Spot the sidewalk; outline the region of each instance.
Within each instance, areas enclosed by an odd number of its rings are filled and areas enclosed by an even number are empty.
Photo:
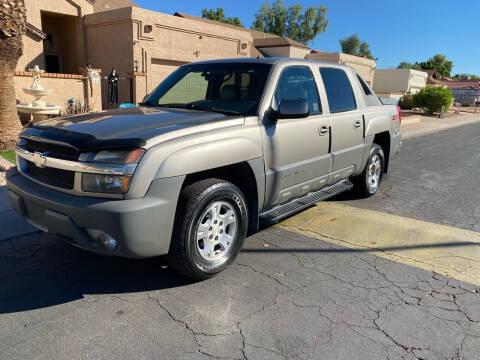
[[[406,124],[402,124],[401,128],[402,136],[404,139],[412,137],[420,136],[445,130],[456,127],[474,123],[480,121],[480,114],[470,114],[466,115],[461,115],[444,119],[421,116],[420,121],[416,123]]]

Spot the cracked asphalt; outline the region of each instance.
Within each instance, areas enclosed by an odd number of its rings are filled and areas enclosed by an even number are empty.
[[[194,283],[169,270],[160,259],[137,260],[103,257],[80,250],[40,233],[0,241],[0,359],[345,359],[480,359],[480,281],[465,282],[428,270],[379,256],[366,249],[342,246],[323,236],[310,236],[289,230],[284,226],[273,226],[247,239],[244,250],[230,269],[207,281]],[[334,203],[389,213],[470,230],[478,231],[478,193],[476,189],[480,158],[477,153],[480,125],[469,125],[443,132],[406,140],[401,154],[392,161],[390,173],[379,196],[364,200],[354,200],[347,194],[336,199]],[[379,227],[390,224],[379,218]],[[372,230],[372,241],[381,241]],[[412,235],[405,226],[405,237]]]

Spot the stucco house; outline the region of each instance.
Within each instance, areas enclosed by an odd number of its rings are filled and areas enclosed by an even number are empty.
[[[428,76],[426,72],[410,69],[376,69],[374,72],[373,89],[378,96],[387,97],[397,99],[401,98],[404,94],[413,94],[419,91],[426,86]]]
[[[143,9],[128,0],[24,0],[27,11],[27,33],[24,37],[25,52],[18,62],[15,82],[18,102],[28,101],[22,94],[21,88],[31,85],[32,73],[28,71],[37,65],[46,71],[42,83],[54,92],[46,100],[63,106],[70,97],[89,104],[96,110],[107,107],[107,83],[105,78],[114,67],[119,75],[119,101],[138,103],[167,76],[180,65],[191,62],[219,58],[246,57],[281,56],[304,58],[310,51],[308,47],[290,39],[217,22],[177,12],[171,15]],[[101,72],[101,80],[92,85],[85,77],[86,63]]]
[[[369,85],[372,85],[374,76],[374,72],[376,65],[376,61],[364,57],[360,57],[352,55],[339,52],[330,53],[318,51],[313,51],[304,58],[311,59],[332,62],[347,65],[352,67],[356,69],[356,70]]]
[[[480,101],[480,81],[478,80],[454,81],[456,80],[444,80],[443,83],[451,92],[454,99],[454,103],[467,104],[472,105]]]

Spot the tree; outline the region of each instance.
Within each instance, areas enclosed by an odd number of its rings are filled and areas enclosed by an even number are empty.
[[[480,76],[473,74],[457,74],[453,76],[453,79],[458,80],[480,80]]]
[[[25,32],[25,9],[23,0],[0,0],[0,149],[4,149],[13,148],[22,127],[17,114],[14,78],[14,72],[19,59],[23,52],[22,36]]]
[[[340,43],[343,54],[344,53],[356,56],[365,57],[374,60],[378,60],[378,58],[373,57],[369,48],[369,44],[365,42],[362,42],[356,34],[350,36],[342,39],[340,39]]]
[[[423,62],[416,62],[412,64],[405,61],[403,61],[396,67],[399,69],[404,69],[427,70],[435,70],[439,76],[444,77],[450,77],[450,74],[453,67],[453,62],[446,59],[446,56],[442,54],[437,54]]]
[[[215,11],[212,9],[208,9],[204,8],[206,9],[202,9],[202,18],[206,18],[207,19],[238,26],[240,27],[244,27],[241,21],[238,17],[226,17],[223,8],[219,8]]]
[[[421,61],[420,65],[421,69],[427,70],[431,69],[436,71],[440,76],[445,77],[450,77],[450,74],[453,67],[453,62],[446,59],[446,56],[442,54],[437,54],[422,63]]]
[[[397,69],[408,69],[421,70],[421,67],[419,63],[417,62],[413,63],[405,62],[407,61],[402,61],[397,67]]]
[[[284,37],[287,37],[299,42],[306,44],[316,38],[316,36],[326,31],[328,24],[326,16],[328,9],[322,6],[311,6],[304,10],[303,6],[299,4],[294,4],[288,8],[284,5],[283,0],[277,0],[271,5],[267,2],[261,5],[260,10],[255,14],[255,18],[251,28],[255,30],[265,32]]]

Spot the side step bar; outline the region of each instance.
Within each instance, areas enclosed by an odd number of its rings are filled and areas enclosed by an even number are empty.
[[[280,205],[260,214],[260,221],[262,225],[270,225],[276,223],[282,219],[298,212],[310,206],[319,201],[327,199],[344,191],[349,190],[354,186],[349,180],[343,180],[335,184],[323,188],[317,191],[308,193],[302,197],[294,199],[287,203]]]

